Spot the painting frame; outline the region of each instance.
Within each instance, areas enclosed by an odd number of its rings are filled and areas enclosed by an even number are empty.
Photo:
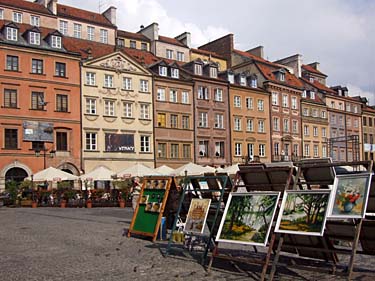
[[[336,176],[336,181],[334,186],[332,190],[332,194],[329,207],[328,218],[331,219],[355,219],[364,218],[366,214],[368,199],[371,183],[372,173],[368,173],[346,174]],[[360,185],[353,188],[354,181],[360,181]]]
[[[185,226],[183,231],[187,233],[200,234],[204,233],[204,228],[208,214],[209,209],[211,204],[211,199],[193,198],[190,203],[189,209],[186,217]],[[199,211],[196,209],[200,209]]]
[[[274,221],[280,198],[280,192],[276,191],[254,191],[252,192],[243,192],[245,193],[231,192],[229,195],[216,237],[216,242],[221,242],[241,244],[257,246],[267,246],[269,235]],[[249,197],[251,202],[255,200],[253,205],[260,204],[262,199],[273,199],[272,204],[266,208],[271,208],[267,219],[257,217],[261,212],[258,206],[258,211],[254,220],[251,220],[251,215],[249,219],[241,221],[245,226],[240,229],[250,228],[250,222],[252,226],[259,225],[259,228],[251,228],[257,231],[251,231],[251,239],[245,239],[239,238],[247,233],[245,232],[240,235],[231,230],[225,231],[228,223],[232,224],[230,221],[228,216],[232,213],[233,215],[233,207],[236,203],[235,201],[240,199],[233,200],[237,197],[239,198],[244,197]],[[262,219],[267,223],[260,224]]]
[[[284,191],[284,195],[275,228],[275,232],[282,233],[302,235],[323,236],[328,215],[329,206],[331,194],[331,189],[322,189],[320,190],[288,190]],[[315,195],[321,195],[322,205],[323,206],[319,206],[318,213],[308,213],[311,215],[312,223],[306,222],[302,222],[303,216],[298,217],[301,222],[297,224],[292,221],[297,221],[295,218],[294,220],[286,219],[290,216],[293,216],[292,211],[294,211],[297,205],[296,201],[298,199],[302,200],[298,205],[302,204],[302,209],[303,211],[307,205],[304,200],[312,200]],[[286,226],[282,227],[282,224],[289,224],[288,228],[300,228],[299,230],[286,229],[285,230]],[[291,198],[295,200],[293,204],[287,204],[289,198]],[[300,226],[307,227],[311,230],[302,230]],[[320,231],[314,231],[310,228],[315,228]],[[304,194],[303,199],[301,199],[298,195],[302,196]],[[304,214],[299,209],[298,213]],[[290,209],[291,205],[293,206],[293,210]],[[310,216],[305,219],[310,220]],[[313,223],[317,221],[319,219],[318,223]],[[298,214],[293,215],[297,216]],[[301,206],[297,207],[301,208]],[[321,212],[320,210],[323,208]]]

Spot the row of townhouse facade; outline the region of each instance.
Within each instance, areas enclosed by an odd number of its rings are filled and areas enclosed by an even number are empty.
[[[8,1],[0,0],[0,91],[2,95],[0,112],[1,140],[0,189],[4,189],[6,181],[15,180],[19,181],[47,167],[52,166],[76,175],[89,172],[102,165],[116,172],[140,162],[152,168],[166,165],[176,168],[189,162],[220,167],[256,159],[263,162],[280,161],[294,161],[304,158],[331,157],[335,160],[348,161],[373,158],[373,140],[375,124],[375,110],[362,99],[349,97],[347,88],[326,86],[326,75],[319,71],[318,64],[302,65],[300,54],[274,62],[264,59],[263,48],[259,47],[244,52],[234,48],[234,37],[230,34],[197,48],[192,48],[190,34],[186,32],[174,38],[159,35],[158,23],[153,23],[136,33],[120,30],[116,27],[116,8],[111,7],[101,14],[61,5],[54,0],[29,2],[21,0]]]

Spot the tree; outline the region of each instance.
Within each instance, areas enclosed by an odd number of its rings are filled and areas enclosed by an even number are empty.
[[[326,194],[316,194],[312,195],[306,194],[300,194],[296,196],[301,200],[302,200],[303,211],[305,212],[306,216],[306,223],[309,224],[315,224],[317,221],[319,214],[325,207],[327,203],[327,199],[328,195]]]

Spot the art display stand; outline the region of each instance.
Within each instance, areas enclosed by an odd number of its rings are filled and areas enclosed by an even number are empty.
[[[240,165],[234,181],[233,191],[245,188],[247,192],[258,191],[273,191],[282,192],[292,187],[294,182],[295,170],[291,163],[284,163],[280,165],[272,165],[266,166],[265,164],[245,165]],[[275,234],[271,229],[270,236],[270,241],[264,246],[266,250],[266,254],[260,255],[257,250],[257,246],[253,246],[251,251],[249,248],[250,257],[241,257],[219,253],[219,242],[215,242],[215,246],[208,264],[208,270],[211,269],[214,259],[217,258],[228,260],[232,262],[238,262],[263,265],[260,280],[265,280],[272,252],[273,246],[275,242]],[[282,199],[281,195],[279,201],[280,203]],[[272,226],[275,221],[271,221]],[[277,216],[277,210],[276,212],[275,219]]]
[[[145,177],[143,180],[138,201],[128,232],[128,237],[134,234],[142,236],[151,237],[153,242],[155,241],[158,233],[168,197],[170,190],[176,188],[175,178],[171,177],[153,176],[151,177]]]
[[[282,251],[294,253],[302,257],[312,258],[331,263],[331,273],[336,274],[347,274],[349,281],[352,275],[355,256],[358,251],[358,245],[361,235],[361,231],[364,219],[360,218],[352,219],[336,219],[328,219],[326,223],[326,228],[323,236],[316,236],[289,234],[278,234],[276,240],[275,255],[270,275],[270,280],[273,280],[279,260],[280,255]],[[327,189],[335,183],[335,167],[350,167],[354,173],[360,173],[359,167],[364,167],[364,171],[372,172],[372,161],[344,162],[346,163],[338,162],[332,163],[323,159],[313,161],[302,161],[296,164],[297,169],[297,174],[293,189],[306,189],[310,190],[321,189]],[[343,254],[351,256],[345,273],[337,271],[338,254]],[[327,271],[316,267],[297,265],[287,265],[309,270],[328,272]],[[375,227],[375,223],[371,228],[374,234]],[[346,243],[347,245],[349,241],[349,247],[341,247]],[[374,246],[372,254],[375,254],[375,243]]]
[[[165,254],[167,256],[173,251],[186,252],[195,250],[182,247],[182,245],[174,241],[174,233],[178,230],[179,226],[178,222],[181,221],[186,222],[186,218],[188,214],[189,207],[193,199],[210,199],[207,217],[204,226],[204,231],[201,233],[193,233],[188,231],[184,231],[183,234],[186,239],[199,238],[203,246],[202,251],[194,253],[199,255],[201,264],[205,264],[209,250],[213,246],[218,220],[222,214],[224,207],[224,195],[229,193],[228,187],[231,188],[230,180],[227,175],[207,175],[203,176],[188,176],[184,178],[183,189],[178,208],[174,221]]]

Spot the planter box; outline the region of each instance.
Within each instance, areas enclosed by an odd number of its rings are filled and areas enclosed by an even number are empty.
[[[21,202],[21,207],[31,207],[32,205],[32,200],[23,200],[19,201]]]

